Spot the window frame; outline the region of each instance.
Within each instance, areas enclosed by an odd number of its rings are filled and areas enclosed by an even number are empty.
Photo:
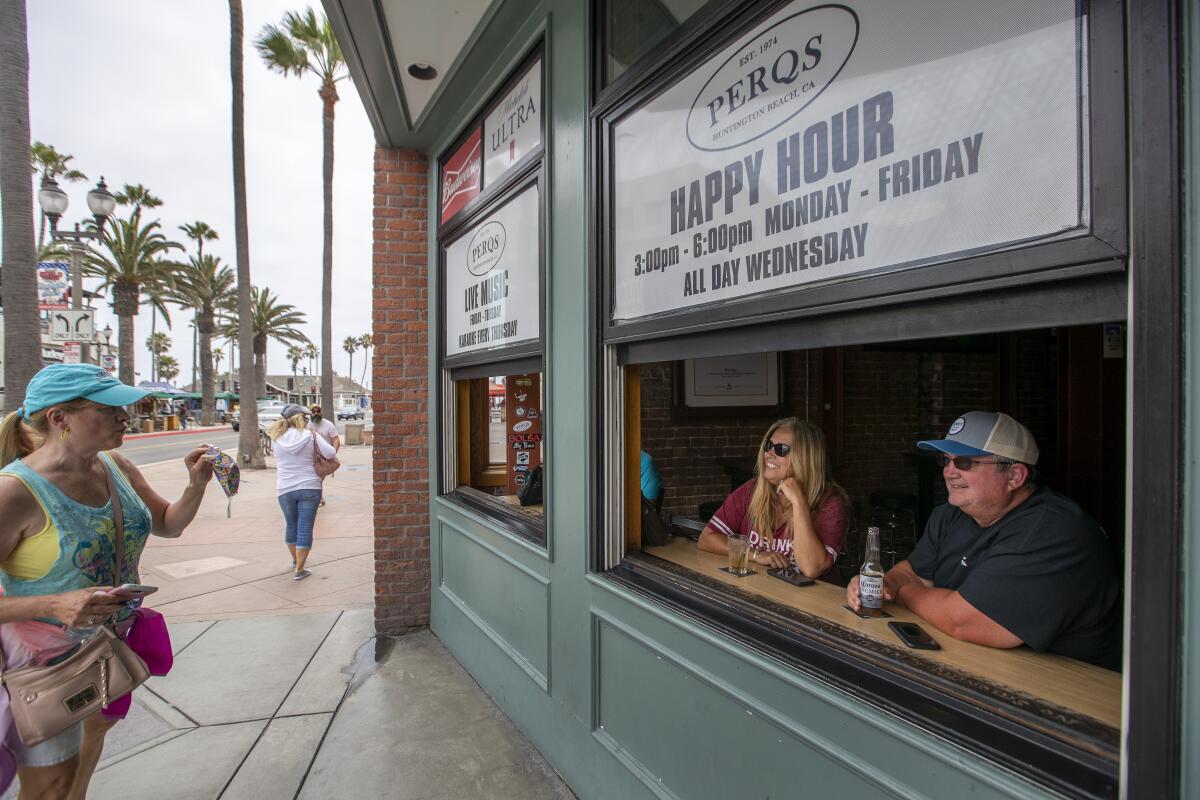
[[[547,96],[546,46],[543,38],[529,50],[492,96],[437,159],[436,248],[438,328],[436,350],[439,377],[436,394],[440,430],[435,487],[437,498],[495,521],[503,532],[511,533],[541,549],[548,548],[545,517],[551,503],[548,470],[543,469],[543,518],[538,522],[479,491],[458,484],[459,439],[457,382],[483,377],[538,372],[542,375],[543,393],[546,378],[544,354],[547,320],[547,246],[548,214],[546,162]],[[448,245],[469,232],[471,228],[530,190],[537,191],[537,227],[538,331],[535,339],[447,356],[446,293],[446,252]],[[540,69],[539,144],[509,168],[497,183],[486,186],[486,161],[480,152],[480,194],[441,224],[442,195],[442,171],[445,163],[472,134],[479,131],[483,147],[484,120],[535,67]],[[548,459],[548,436],[542,435],[542,462]],[[542,407],[543,431],[549,430],[549,408]]]
[[[971,278],[956,288],[913,279],[914,270],[870,277],[876,286],[870,297],[848,300],[834,284],[802,302],[784,296],[756,315],[712,306],[615,325],[611,318],[612,124],[733,40],[738,33],[783,5],[785,0],[766,0],[743,7],[715,0],[610,85],[603,86],[604,43],[594,36],[590,213],[589,326],[594,393],[590,492],[593,512],[589,573],[638,594],[879,708],[901,714],[919,727],[961,743],[964,751],[1070,796],[1173,795],[1180,773],[1180,575],[1153,565],[1178,562],[1182,548],[1182,260],[1180,243],[1179,134],[1173,111],[1179,99],[1178,5],[1170,0],[1153,0],[1130,15],[1118,0],[1082,1],[1081,11],[1088,14],[1091,228],[1085,235],[969,258]],[[1144,366],[1127,374],[1130,402],[1126,482],[1130,489],[1127,538],[1124,693],[1125,713],[1116,754],[1099,758],[1085,747],[1041,735],[934,690],[887,662],[875,663],[763,617],[749,618],[728,593],[697,592],[697,584],[622,548],[621,496],[624,483],[625,364],[742,352],[735,340],[768,324],[786,324],[787,341],[800,348],[976,332],[1036,327],[1084,296],[1092,309],[1071,322],[1127,321],[1131,356]],[[984,324],[989,315],[1021,309],[1007,325]],[[603,0],[594,2],[595,30],[603,32]],[[1019,263],[1032,260],[1033,271],[1015,271]],[[1131,204],[1145,213],[1126,219]],[[857,339],[844,331],[866,325]]]

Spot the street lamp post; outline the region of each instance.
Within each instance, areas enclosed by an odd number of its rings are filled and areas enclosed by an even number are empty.
[[[73,231],[61,232],[57,229],[58,221],[69,205],[69,197],[50,176],[44,175],[38,195],[39,205],[50,222],[52,241],[70,244],[70,266],[72,279],[71,300],[73,309],[81,309],[83,305],[82,262],[87,240],[97,240],[101,238],[104,225],[114,210],[116,202],[102,176],[96,187],[87,193],[87,204],[96,222],[96,230],[82,230],[77,222]],[[85,343],[80,344],[81,362],[90,363],[90,347]]]
[[[104,336],[105,344],[105,354],[111,356],[111,338],[113,331],[111,324],[107,323],[100,333]]]

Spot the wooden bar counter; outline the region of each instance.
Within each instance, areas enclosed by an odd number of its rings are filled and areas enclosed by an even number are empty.
[[[1009,650],[986,647],[954,639],[903,607],[886,602],[884,610],[893,616],[887,618],[861,619],[841,606],[846,603],[845,588],[820,581],[798,588],[766,574],[766,566],[751,564],[756,574],[738,578],[719,570],[727,565],[727,556],[700,551],[692,540],[677,538],[664,547],[645,548],[644,552],[687,568],[706,577],[832,623],[892,647],[905,647],[886,623],[892,620],[916,622],[941,645],[941,651],[909,650],[910,654],[929,661],[931,667],[948,668],[1089,718],[1110,729],[1121,729],[1122,674],[1072,659],[1036,651],[1024,646]]]

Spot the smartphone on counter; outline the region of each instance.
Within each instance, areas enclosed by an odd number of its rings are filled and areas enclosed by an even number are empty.
[[[893,621],[887,624],[907,646],[914,649],[937,650],[941,649],[939,644],[916,623]]]

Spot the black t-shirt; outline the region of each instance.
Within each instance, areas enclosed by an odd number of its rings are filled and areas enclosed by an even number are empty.
[[[1042,487],[991,527],[981,529],[971,517],[949,503],[935,509],[909,561],[916,574],[933,582],[935,587],[957,590],[966,601],[1037,651],[1048,651],[1119,671],[1121,663],[1119,584],[1114,567],[1105,531],[1072,500]]]

